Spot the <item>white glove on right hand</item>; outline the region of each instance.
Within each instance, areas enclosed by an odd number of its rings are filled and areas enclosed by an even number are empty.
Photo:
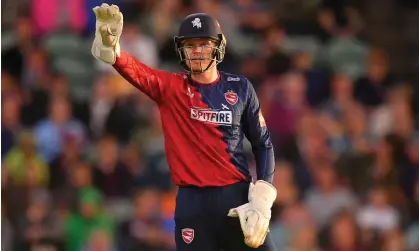
[[[116,60],[116,57],[120,55],[120,47],[119,42],[123,27],[123,15],[119,10],[119,6],[113,5],[110,6],[104,2],[100,7],[98,6],[92,9],[96,17],[96,25],[95,38],[92,47],[91,52],[94,57],[108,64],[114,64]]]

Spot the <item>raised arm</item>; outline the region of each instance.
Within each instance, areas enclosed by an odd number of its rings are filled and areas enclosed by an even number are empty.
[[[149,67],[121,49],[119,42],[123,27],[123,16],[116,5],[109,6],[108,4],[103,4],[99,7],[95,7],[93,10],[96,17],[96,28],[95,37],[91,50],[92,54],[95,58],[113,66],[125,79],[135,87],[143,92],[155,101],[158,102],[165,99],[162,98],[166,89],[165,86],[168,85],[171,73],[154,69]]]
[[[117,57],[116,62],[112,65],[118,72],[122,76],[130,83],[135,87],[146,94],[152,99],[157,102],[163,100],[164,93],[168,84],[171,73],[154,69],[149,67],[140,61],[136,59],[131,55],[124,51],[121,51],[121,55]]]

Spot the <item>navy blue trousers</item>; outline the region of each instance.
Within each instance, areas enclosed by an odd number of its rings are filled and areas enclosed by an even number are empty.
[[[248,195],[249,183],[245,182],[242,182],[223,187],[200,188],[194,187],[180,187],[178,193],[176,200],[175,221],[175,235],[177,251],[255,251],[267,251],[268,247],[265,244],[256,249],[248,247],[244,242],[244,238],[238,218],[227,217],[227,215],[230,209],[244,204],[248,202]]]

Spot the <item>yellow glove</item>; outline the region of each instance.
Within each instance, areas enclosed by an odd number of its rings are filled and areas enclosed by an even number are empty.
[[[120,55],[120,47],[119,42],[120,38],[123,28],[123,16],[118,7],[119,6],[113,5],[110,6],[104,2],[100,7],[98,6],[92,9],[96,17],[96,25],[95,38],[91,50],[92,55],[96,58],[108,64],[114,64],[116,60],[116,57]]]
[[[249,190],[249,201],[250,202],[236,208],[230,209],[228,216],[233,217],[239,217],[242,230],[245,238],[245,242],[249,247],[256,248],[263,244],[269,231],[269,225],[271,217],[271,208],[277,196],[277,191],[272,185],[259,179],[255,184],[251,184]]]

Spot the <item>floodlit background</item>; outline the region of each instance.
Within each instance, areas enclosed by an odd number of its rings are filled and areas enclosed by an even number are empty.
[[[419,0],[202,0],[113,0],[106,3],[119,5],[125,17],[122,48],[150,66],[172,71],[180,71],[174,50],[173,37],[182,18],[194,12],[207,12],[218,19],[228,40],[226,59],[219,68],[249,77],[257,91],[275,146],[277,163],[274,183],[279,192],[273,211],[271,236],[277,250],[311,251],[320,249],[328,251],[382,251],[419,250],[419,98]],[[2,186],[1,250],[102,251],[174,251],[173,230],[173,214],[176,189],[172,184],[165,156],[159,113],[154,103],[119,77],[112,68],[94,61],[90,53],[95,20],[91,8],[102,3],[98,0],[2,0],[2,71],[1,78],[2,132],[1,136]],[[250,166],[255,167],[249,150]]]

